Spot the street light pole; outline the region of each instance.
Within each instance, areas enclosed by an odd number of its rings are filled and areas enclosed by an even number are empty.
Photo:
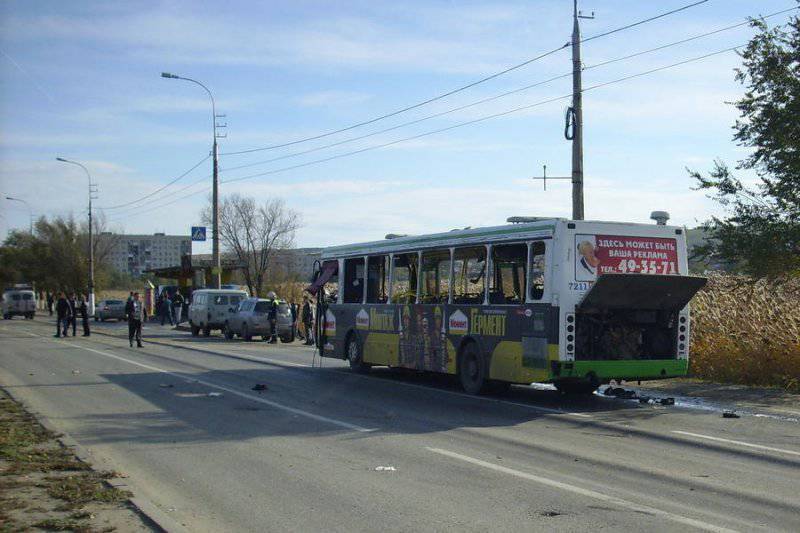
[[[89,233],[89,270],[88,293],[88,312],[90,316],[94,315],[95,309],[94,278],[94,253],[93,230],[92,207],[92,180],[88,169],[81,163],[63,158],[57,157],[57,161],[63,162],[76,165],[82,168],[88,179],[88,211]]]
[[[219,231],[218,227],[219,209],[219,195],[218,164],[217,129],[215,103],[213,95],[209,89],[199,81],[165,72],[162,72],[161,77],[171,79],[177,79],[191,82],[197,84],[205,90],[210,98],[212,109],[212,127],[213,139],[212,154],[213,164],[212,205],[212,253],[213,271],[212,282],[213,288],[221,288],[221,262],[219,244]]]
[[[27,207],[29,211],[29,232],[33,235],[33,230],[32,226],[33,222],[33,215],[31,207],[29,203],[23,199],[16,198],[8,196],[5,196],[6,200],[12,201],[16,201],[24,203]]]

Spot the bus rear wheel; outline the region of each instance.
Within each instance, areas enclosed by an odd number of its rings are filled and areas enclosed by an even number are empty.
[[[459,359],[458,374],[462,387],[468,394],[481,394],[486,388],[488,383],[485,366],[479,350],[477,346],[474,342],[470,342],[465,346]]]
[[[367,373],[371,366],[363,362],[363,352],[360,341],[356,335],[351,335],[347,343],[346,352],[348,361],[352,370],[358,373]]]

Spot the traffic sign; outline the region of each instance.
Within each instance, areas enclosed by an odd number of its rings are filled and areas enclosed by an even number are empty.
[[[206,226],[193,226],[191,229],[191,241],[206,241]]]

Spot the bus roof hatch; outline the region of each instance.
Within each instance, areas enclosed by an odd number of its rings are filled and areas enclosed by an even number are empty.
[[[578,310],[591,312],[612,309],[679,310],[686,306],[691,299],[707,282],[706,278],[694,276],[643,274],[602,274],[597,280],[578,305]]]

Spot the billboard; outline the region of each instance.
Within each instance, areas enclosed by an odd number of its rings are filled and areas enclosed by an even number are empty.
[[[673,275],[678,274],[678,260],[676,239],[670,238],[577,234],[575,238],[575,281],[595,281],[599,274],[627,273]]]

